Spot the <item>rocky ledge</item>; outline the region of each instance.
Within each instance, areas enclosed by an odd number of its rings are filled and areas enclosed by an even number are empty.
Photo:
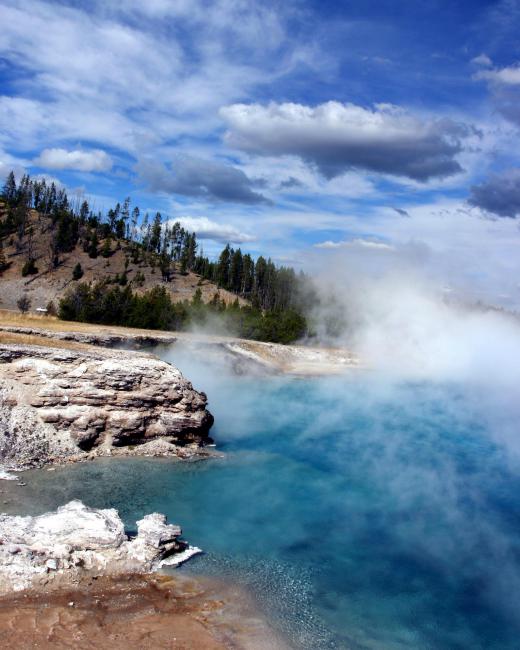
[[[145,333],[138,333],[129,331],[123,334],[109,331],[107,326],[101,326],[97,332],[63,331],[41,328],[0,325],[0,331],[29,336],[38,336],[63,341],[69,341],[96,346],[111,348],[136,349],[151,348],[160,345],[171,345],[177,343],[178,337],[167,332],[161,331]]]
[[[65,349],[34,345],[0,344],[0,460],[7,469],[24,469],[49,463],[105,455],[123,454],[192,456],[200,453],[201,448],[211,440],[208,434],[214,418],[208,411],[206,395],[195,390],[176,368],[148,354],[128,351],[91,348]]]
[[[201,551],[179,539],[182,531],[179,526],[166,524],[166,516],[156,513],[147,515],[137,523],[137,535],[131,539],[125,532],[123,523],[115,509],[92,509],[75,500],[49,513],[34,517],[0,515],[0,594],[46,585],[50,582],[68,584],[85,576],[110,575],[151,572],[165,564],[178,565]]]

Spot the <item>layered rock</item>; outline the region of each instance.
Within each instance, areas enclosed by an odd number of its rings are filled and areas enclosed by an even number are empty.
[[[123,522],[115,509],[92,509],[75,500],[49,513],[34,517],[0,515],[0,594],[46,584],[49,580],[67,582],[78,579],[85,575],[110,575],[153,571],[164,563],[179,564],[200,551],[180,539],[181,527],[167,524],[165,516],[157,513],[147,515],[137,523],[137,536],[131,540],[125,533]]]
[[[180,456],[189,455],[209,441],[208,432],[214,419],[206,408],[206,394],[197,392],[176,368],[150,355],[120,350],[108,350],[92,348],[65,349],[3,343],[0,347],[0,458],[7,467],[26,468],[66,458],[132,452],[155,454],[175,453]]]
[[[173,345],[178,339],[178,337],[167,332],[159,331],[145,334],[132,332],[129,331],[124,334],[107,331],[107,327],[103,326],[98,332],[94,333],[75,331],[63,331],[40,328],[0,325],[0,331],[31,336],[45,337],[61,341],[72,341],[80,343],[110,348],[138,349],[154,347],[158,345]]]

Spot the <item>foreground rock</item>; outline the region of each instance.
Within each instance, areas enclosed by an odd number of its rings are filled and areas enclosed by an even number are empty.
[[[165,564],[179,564],[200,551],[179,539],[182,531],[178,526],[167,524],[165,516],[157,513],[147,515],[137,523],[137,536],[131,540],[125,533],[124,526],[116,510],[112,509],[99,510],[90,508],[77,500],[60,507],[56,511],[33,517],[0,515],[0,594],[42,585],[51,581],[70,583],[86,575],[111,575],[150,572]]]
[[[147,354],[119,350],[87,349],[64,349],[34,345],[0,344],[0,460],[7,469],[24,469],[49,463],[103,455],[132,454],[193,456],[211,439],[207,436],[214,419],[206,408],[206,395],[195,390],[176,368]]]

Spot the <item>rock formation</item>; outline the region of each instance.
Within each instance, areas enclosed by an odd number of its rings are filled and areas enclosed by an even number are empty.
[[[137,349],[154,347],[158,345],[171,345],[177,342],[179,336],[162,331],[149,332],[145,334],[128,331],[124,334],[111,332],[107,326],[101,326],[97,332],[64,331],[41,328],[0,325],[0,331],[8,332],[32,336],[44,337],[62,341],[70,341],[103,347],[112,348]]]
[[[78,346],[68,349],[32,345],[0,344],[0,459],[7,468],[23,469],[70,458],[126,453],[191,455],[211,439],[207,435],[214,419],[206,408],[206,395],[195,390],[176,368],[148,354],[118,350],[109,350]]]
[[[34,517],[0,515],[0,594],[45,584],[50,580],[68,583],[85,575],[115,575],[124,573],[147,572],[153,571],[164,563],[179,564],[200,551],[179,539],[182,530],[177,526],[166,524],[166,516],[156,513],[147,515],[137,523],[137,536],[131,540],[125,533],[123,522],[115,509],[92,509],[75,500],[49,513]]]

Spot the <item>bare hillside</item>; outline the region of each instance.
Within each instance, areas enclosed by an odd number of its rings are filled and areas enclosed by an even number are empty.
[[[157,285],[165,286],[174,301],[191,300],[197,288],[201,289],[203,302],[209,302],[218,290],[220,298],[229,303],[235,301],[236,297],[233,293],[220,289],[213,283],[190,271],[182,275],[176,267],[169,281],[163,281],[160,269],[149,262],[132,263],[128,245],[125,240],[109,240],[110,252],[107,258],[101,253],[105,246],[105,240],[101,239],[99,245],[100,254],[94,259],[84,250],[81,239],[72,251],[62,254],[57,267],[53,266],[51,241],[52,235],[48,220],[44,218],[35,210],[30,209],[24,235],[20,239],[16,234],[5,237],[2,241],[4,254],[9,267],[0,274],[0,308],[15,309],[17,300],[25,293],[31,300],[33,310],[39,307],[45,307],[51,300],[56,305],[68,288],[76,282],[94,282],[108,278],[115,280],[126,272],[128,282],[134,291],[140,292],[148,290]],[[34,257],[37,273],[23,277],[22,270],[29,256]],[[73,269],[79,261],[84,274],[80,280],[72,280]],[[0,219],[5,210],[0,204]],[[248,304],[244,299],[239,298],[240,304]]]

